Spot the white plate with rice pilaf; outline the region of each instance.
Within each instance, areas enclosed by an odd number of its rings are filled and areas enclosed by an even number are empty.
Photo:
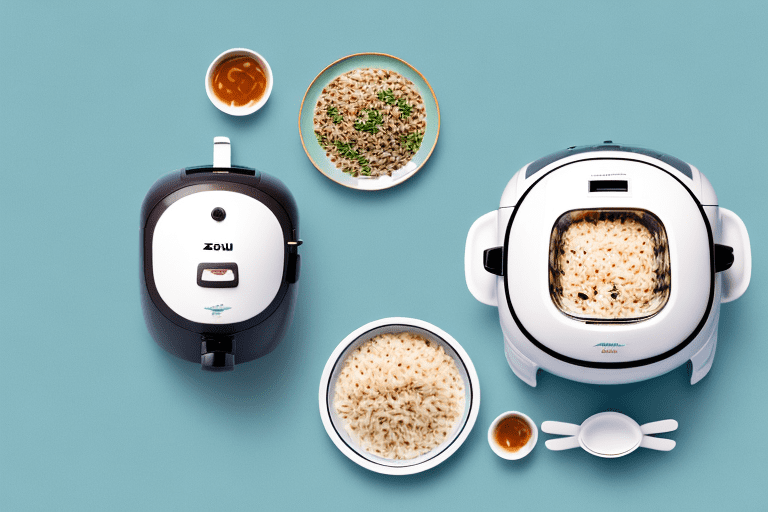
[[[419,473],[440,464],[454,453],[466,439],[476,420],[480,402],[480,392],[477,374],[469,357],[455,339],[434,325],[416,319],[396,317],[378,320],[360,327],[345,338],[332,353],[323,371],[319,392],[319,405],[322,422],[330,438],[343,454],[358,465],[377,473],[399,475]]]
[[[433,90],[421,73],[404,61],[389,55],[377,53],[362,53],[344,57],[325,68],[311,83],[302,101],[299,118],[299,130],[303,147],[313,165],[328,178],[344,186],[361,190],[380,190],[398,185],[413,176],[431,156],[438,138],[440,126],[439,108]]]

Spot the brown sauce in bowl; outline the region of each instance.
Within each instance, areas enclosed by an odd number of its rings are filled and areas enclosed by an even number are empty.
[[[495,442],[503,449],[510,452],[516,452],[526,445],[532,435],[532,430],[527,421],[520,417],[516,416],[510,416],[500,421],[495,430]]]
[[[255,103],[264,95],[267,85],[267,78],[264,71],[256,60],[249,56],[238,56],[223,60],[217,65],[212,73],[211,86],[214,93],[217,98],[228,105],[238,107],[249,106]]]

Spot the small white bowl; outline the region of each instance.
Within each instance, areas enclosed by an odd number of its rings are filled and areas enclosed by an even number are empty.
[[[330,438],[343,454],[358,465],[375,472],[390,475],[406,475],[418,473],[436,466],[451,456],[467,438],[477,418],[480,402],[480,389],[477,374],[470,358],[456,340],[444,331],[425,321],[409,318],[395,317],[378,320],[365,325],[352,332],[338,345],[329,358],[322,375],[319,390],[319,406],[322,422]],[[337,416],[333,403],[335,387],[347,356],[358,347],[380,333],[411,332],[422,336],[429,341],[439,344],[455,361],[465,387],[465,410],[449,438],[431,451],[413,459],[404,460],[386,459],[370,453],[360,446],[346,431],[343,420]]]
[[[491,424],[488,431],[488,442],[491,448],[498,456],[507,460],[517,460],[523,458],[531,452],[537,443],[538,435],[538,429],[534,421],[528,416],[523,413],[516,411],[508,411],[498,416]],[[532,433],[530,438],[526,444],[516,452],[512,452],[504,449],[495,441],[495,430],[499,423],[506,418],[515,416],[524,420],[531,428]]]
[[[267,101],[271,93],[273,85],[273,75],[270,67],[265,58],[256,52],[249,49],[241,48],[233,48],[222,53],[210,64],[205,77],[205,89],[208,97],[213,104],[220,110],[230,115],[239,116],[243,116],[251,114],[260,109]],[[242,106],[238,107],[229,105],[221,101],[215,94],[212,88],[212,75],[214,70],[219,63],[226,59],[240,56],[247,56],[253,58],[257,62],[264,72],[266,76],[267,82],[265,90],[261,98],[255,104],[248,106]]]

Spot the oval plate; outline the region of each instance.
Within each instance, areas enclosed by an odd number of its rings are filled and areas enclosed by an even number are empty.
[[[302,101],[299,118],[299,131],[303,147],[312,164],[328,178],[346,187],[362,190],[379,190],[389,188],[404,182],[416,173],[430,157],[436,144],[440,127],[440,118],[439,107],[433,90],[421,73],[404,61],[389,55],[378,53],[358,53],[339,59],[324,69],[311,83]],[[382,176],[377,178],[361,177],[355,178],[341,171],[327,157],[325,151],[317,142],[313,122],[315,106],[323,89],[338,76],[358,68],[366,67],[385,69],[397,72],[412,82],[420,93],[425,105],[427,117],[427,127],[420,148],[413,157],[404,167],[388,176]]]

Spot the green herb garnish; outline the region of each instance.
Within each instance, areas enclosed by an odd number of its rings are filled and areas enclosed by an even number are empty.
[[[345,143],[341,141],[335,141],[334,144],[341,156],[347,158],[354,159],[359,156],[350,143]]]
[[[390,89],[379,91],[377,94],[378,99],[390,105],[396,104],[396,99],[393,92],[390,87]]]
[[[383,116],[375,109],[363,109],[359,115],[353,127],[358,131],[362,131],[374,134],[378,133],[380,127],[377,127],[383,123]],[[363,114],[367,114],[367,120],[363,121]]]
[[[418,131],[403,135],[400,136],[400,141],[401,145],[411,152],[416,153],[420,147],[423,139],[423,134]]]
[[[317,139],[318,143],[321,147],[326,148],[328,143],[326,136],[318,132],[315,132]]]
[[[400,112],[400,118],[405,119],[409,117],[411,113],[413,107],[407,104],[407,102],[402,98],[396,98],[393,92],[390,87],[390,89],[379,91],[377,94],[378,99],[384,102],[389,105],[396,105]]]
[[[411,113],[412,109],[412,106],[408,105],[403,99],[399,99],[397,105],[400,111],[400,117],[401,119],[405,119],[409,117]]]
[[[343,117],[335,106],[329,106],[327,110],[327,114],[332,120],[334,124],[338,124],[343,121]]]
[[[341,141],[335,141],[334,144],[342,157],[357,161],[361,168],[359,172],[362,175],[367,176],[371,176],[371,168],[367,159],[356,151],[351,143],[345,143]],[[356,175],[357,171],[353,169],[343,169],[343,172]]]

